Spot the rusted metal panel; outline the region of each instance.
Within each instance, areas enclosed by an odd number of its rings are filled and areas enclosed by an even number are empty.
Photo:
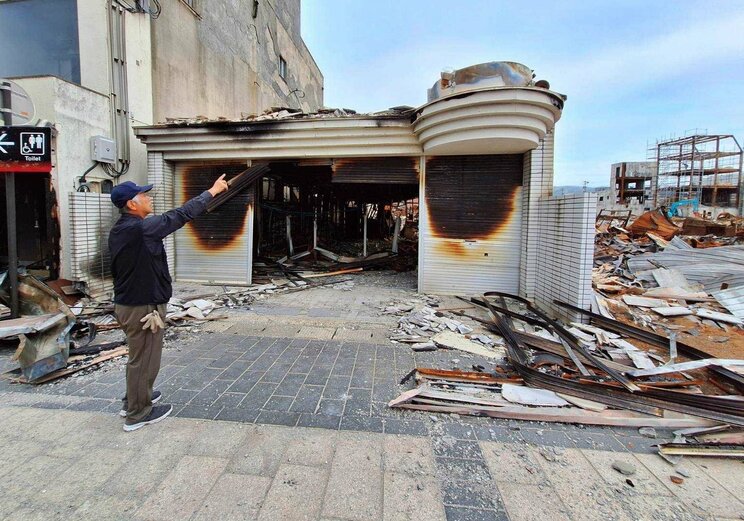
[[[332,183],[371,183],[394,184],[418,184],[419,176],[419,157],[376,157],[374,158],[347,158],[334,160],[332,167]]]
[[[509,155],[467,156],[448,156],[428,158],[426,163],[425,184],[426,225],[420,232],[426,254],[422,267],[422,290],[445,294],[478,292],[487,288],[511,288],[507,291],[517,292],[519,281],[523,154]]]
[[[201,216],[177,231],[175,237],[175,276],[177,280],[247,283],[251,280],[254,191],[250,186],[213,212]],[[229,179],[246,169],[245,163],[178,163],[176,167],[175,203],[179,206],[208,189],[219,176],[223,174]]]

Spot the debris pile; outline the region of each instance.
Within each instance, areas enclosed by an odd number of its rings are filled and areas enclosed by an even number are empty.
[[[415,302],[395,304],[381,308],[383,314],[401,315],[398,321],[398,327],[389,338],[394,343],[403,343],[410,344],[413,351],[434,351],[440,349],[451,349],[495,359],[504,357],[503,340],[495,339],[488,335],[475,333],[473,328],[448,316],[445,312],[435,310],[427,305],[417,310]],[[426,297],[433,304],[437,304],[430,297]]]
[[[590,323],[574,323],[567,327],[550,318],[526,300],[513,295],[493,292],[470,300],[483,308],[489,318],[489,329],[502,337],[506,349],[508,364],[497,365],[492,372],[451,371],[419,367],[411,373],[418,385],[390,402],[390,407],[511,419],[619,426],[687,429],[724,425],[739,429],[744,426],[744,396],[744,359],[719,359],[671,337],[667,337],[562,303],[565,308],[583,315]]]

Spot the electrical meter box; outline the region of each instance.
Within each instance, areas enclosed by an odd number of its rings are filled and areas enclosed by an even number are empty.
[[[94,136],[90,138],[91,159],[96,162],[112,164],[116,163],[117,157],[116,145],[113,139],[102,136]]]

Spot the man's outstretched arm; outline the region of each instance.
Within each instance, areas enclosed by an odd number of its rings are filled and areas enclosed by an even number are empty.
[[[162,214],[146,218],[143,222],[144,233],[148,237],[160,240],[174,232],[182,227],[188,222],[201,215],[206,212],[207,205],[212,198],[228,189],[228,183],[224,181],[225,173],[220,178],[216,180],[212,187],[201,194],[186,202],[182,207],[170,210]]]

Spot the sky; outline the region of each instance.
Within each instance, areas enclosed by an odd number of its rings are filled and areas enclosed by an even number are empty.
[[[744,142],[744,0],[549,1],[453,0],[302,0],[302,36],[324,76],[324,105],[371,112],[399,105],[419,106],[426,102],[426,93],[445,68],[459,68],[490,61],[519,61],[534,70],[537,79],[548,79],[553,90],[569,96],[556,128],[555,185],[608,186],[612,162],[647,160],[649,144],[695,131],[735,135],[741,146]]]

